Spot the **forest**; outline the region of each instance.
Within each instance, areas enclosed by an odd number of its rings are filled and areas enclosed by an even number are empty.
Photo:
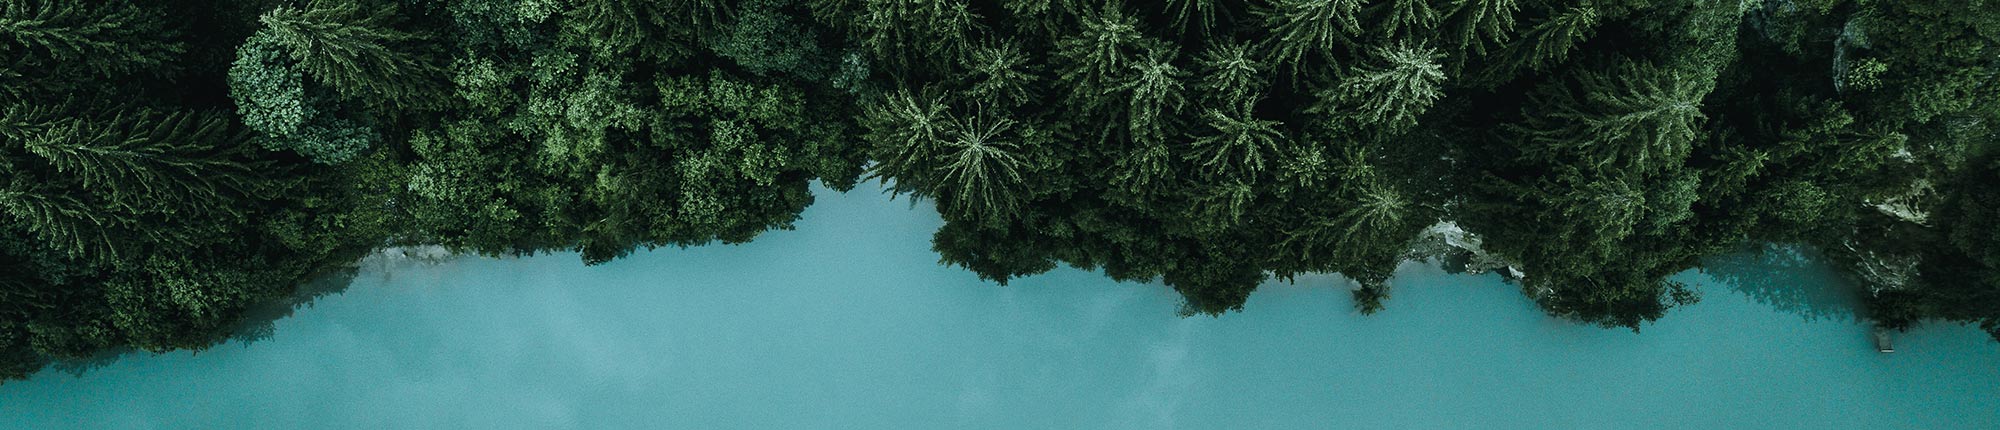
[[[2000,1],[1964,0],[0,0],[0,380],[25,377],[48,365],[129,351],[201,350],[224,341],[258,309],[295,300],[301,286],[387,246],[430,245],[485,256],[574,252],[593,265],[646,249],[746,242],[799,220],[815,182],[843,192],[866,180],[887,184],[898,197],[930,201],[945,221],[932,240],[941,261],[998,283],[1070,265],[1122,280],[1162,282],[1185,298],[1184,315],[1221,315],[1240,309],[1257,285],[1309,273],[1337,273],[1358,283],[1354,302],[1364,314],[1390,305],[1399,262],[1443,257],[1509,277],[1550,316],[1634,331],[1700,295],[1667,277],[1754,243],[1793,243],[1819,250],[1867,294],[1867,319],[1889,330],[1933,320],[1976,324],[2000,340],[2000,43]]]

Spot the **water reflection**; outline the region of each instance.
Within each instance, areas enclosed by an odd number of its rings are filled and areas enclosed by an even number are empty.
[[[216,334],[219,338],[214,346],[223,346],[233,341],[240,343],[246,348],[254,343],[271,339],[276,334],[276,322],[292,315],[295,311],[310,306],[316,300],[345,291],[352,283],[358,273],[358,268],[339,268],[318,276],[297,288],[292,295],[281,299],[254,305],[245,311],[241,320],[225,332]],[[58,372],[77,377],[113,365],[126,357],[146,352],[134,348],[123,347],[100,351],[93,356],[82,358],[50,359],[44,372]]]
[[[1698,271],[1714,283],[1741,293],[1758,302],[1780,311],[1799,315],[1807,320],[1862,321],[1867,313],[1862,298],[1865,294],[1857,285],[1841,276],[1828,264],[1824,255],[1810,247],[1793,244],[1764,244],[1746,247],[1739,251],[1705,259]]]
[[[213,347],[219,347],[235,342],[246,348],[256,343],[272,339],[276,334],[276,323],[293,315],[296,311],[311,307],[314,302],[323,298],[345,292],[360,273],[360,267],[344,267],[328,271],[299,286],[291,295],[281,299],[255,305],[245,310],[242,319],[226,332],[220,334],[221,338]],[[110,366],[129,356],[139,355],[145,351],[127,347],[103,351],[91,357],[79,359],[58,359],[50,362],[48,369],[80,378],[89,372]],[[371,256],[368,261],[379,259]]]
[[[324,274],[298,287],[294,294],[282,300],[262,304],[246,310],[243,321],[239,322],[229,336],[229,340],[240,342],[246,347],[254,343],[271,339],[276,333],[276,322],[290,316],[298,310],[311,307],[313,303],[321,298],[342,293],[352,284],[360,271],[357,267],[337,269],[329,273]]]

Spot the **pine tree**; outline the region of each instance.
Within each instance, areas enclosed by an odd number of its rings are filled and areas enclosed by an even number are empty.
[[[1591,37],[1599,24],[1599,11],[1586,4],[1565,8],[1538,22],[1518,39],[1513,40],[1499,56],[1507,60],[1489,71],[1489,78],[1497,76],[1509,76],[1524,70],[1546,70],[1566,60],[1582,41]]]
[[[1387,39],[1401,39],[1408,36],[1425,37],[1437,26],[1440,19],[1439,12],[1430,5],[1430,0],[1391,0],[1371,6],[1378,9],[1377,15],[1381,30]]]
[[[1227,19],[1228,8],[1224,2],[1216,0],[1165,0],[1163,7],[1170,12],[1175,24],[1180,27],[1186,32],[1197,33],[1206,33]]]
[[[254,167],[232,157],[243,136],[231,130],[227,121],[214,115],[140,112],[135,114],[122,114],[103,120],[66,119],[48,128],[46,133],[24,142],[26,149],[42,158],[58,172],[78,180],[82,188],[125,208],[164,207],[183,214],[198,215],[229,210],[231,200],[256,193],[253,183]]]
[[[1197,60],[1201,68],[1201,79],[1196,79],[1196,87],[1211,100],[1203,102],[1210,105],[1239,103],[1243,99],[1263,96],[1268,84],[1268,66],[1254,55],[1253,47],[1246,43],[1229,41],[1210,44],[1201,54]]]
[[[908,78],[915,78],[909,72],[925,69],[942,69],[964,58],[965,51],[972,46],[973,37],[980,29],[980,17],[966,0],[813,0],[811,6],[815,15],[824,21],[840,23],[860,46],[893,73]]]
[[[213,115],[139,112],[100,119],[72,118],[54,120],[40,133],[19,143],[61,179],[52,180],[18,171],[13,184],[0,194],[0,204],[40,237],[77,259],[109,263],[153,246],[169,247],[187,240],[175,226],[158,224],[161,216],[195,222],[205,219],[227,219],[242,216],[241,200],[262,195],[256,181],[257,165],[244,162],[235,154],[243,135],[230,131],[227,121]]]
[[[1284,135],[1279,128],[1280,122],[1256,118],[1252,110],[1254,100],[1240,104],[1229,110],[1207,110],[1203,115],[1205,130],[1193,140],[1192,160],[1211,176],[1242,180],[1256,178],[1265,173],[1267,163],[1285,150]]]
[[[378,6],[358,1],[314,0],[302,8],[281,7],[268,12],[259,19],[266,27],[254,37],[252,43],[267,43],[284,51],[303,73],[348,99],[401,107],[423,106],[440,100],[439,89],[441,70],[413,49],[425,36],[396,29],[391,25],[396,16],[396,8],[388,5]]]
[[[1582,72],[1575,84],[1557,83],[1546,85],[1531,100],[1532,111],[1524,125],[1512,129],[1524,137],[1529,154],[1551,160],[1563,160],[1578,156],[1594,169],[1621,169],[1637,175],[1679,165],[1689,154],[1698,137],[1705,117],[1701,110],[1702,100],[1713,88],[1713,82],[1689,78],[1670,70],[1642,63],[1626,63],[1606,72]]]
[[[141,223],[132,219],[106,214],[61,190],[16,183],[0,193],[0,208],[13,217],[23,228],[54,249],[78,260],[102,263],[109,263],[140,254],[141,241],[160,239]]]
[[[1041,79],[1026,53],[1020,48],[1020,44],[1010,41],[999,41],[982,46],[972,52],[968,63],[969,69],[966,75],[966,96],[986,105],[1006,109],[1023,106],[1036,99],[1040,88]]]
[[[36,60],[9,68],[19,70],[48,70],[78,64],[100,77],[109,77],[134,72],[148,71],[158,73],[174,58],[185,51],[184,45],[171,40],[171,34],[160,27],[165,21],[159,11],[142,8],[124,0],[77,2],[53,0],[0,0],[0,56]]]
[[[1158,142],[1172,134],[1177,125],[1173,120],[1186,103],[1184,83],[1188,74],[1172,63],[1173,54],[1162,49],[1150,53],[1140,61],[1132,63],[1129,77],[1121,84],[1113,86],[1108,93],[1103,95],[1106,99],[1124,98],[1126,107],[1124,111],[1126,136],[1137,142]]]
[[[1154,42],[1139,32],[1137,19],[1112,4],[1082,15],[1079,33],[1058,40],[1053,56],[1060,82],[1067,91],[1066,101],[1070,104],[1105,117],[1114,117],[1107,112],[1127,107],[1107,103],[1104,96],[1115,92],[1115,87],[1126,81],[1138,63],[1147,60]],[[1156,77],[1166,76],[1166,69],[1155,67]]]
[[[1454,8],[1445,17],[1442,25],[1446,32],[1442,36],[1446,41],[1446,47],[1458,53],[1452,57],[1455,64],[1462,64],[1467,58],[1486,54],[1488,46],[1502,44],[1508,41],[1515,28],[1515,15],[1520,8],[1518,0],[1464,0],[1456,2]]]
[[[1004,118],[989,118],[980,112],[954,122],[940,156],[943,162],[938,175],[939,189],[934,192],[960,215],[971,219],[1000,220],[1016,216],[1020,202],[1020,194],[1026,171],[1025,160],[1018,154],[1019,146],[1009,140],[1016,124]]]
[[[954,125],[942,98],[916,95],[905,90],[890,94],[875,103],[864,106],[861,123],[867,132],[862,136],[869,144],[874,162],[870,176],[888,183],[891,178],[896,179],[892,189],[900,193],[917,191],[920,184],[936,182],[932,162],[944,151],[943,144]]]
[[[1319,61],[1334,65],[1337,53],[1354,45],[1361,30],[1360,16],[1362,7],[1360,0],[1274,0],[1271,5],[1255,12],[1270,35],[1265,40],[1266,57],[1277,64],[1286,66],[1295,76],[1306,70],[1308,61]]]
[[[1319,92],[1320,103],[1308,112],[1326,115],[1336,127],[1351,129],[1378,128],[1385,131],[1398,132],[1416,125],[1419,117],[1444,96],[1443,85],[1445,77],[1442,66],[1437,62],[1440,56],[1430,49],[1404,46],[1391,49],[1381,49],[1376,52],[1377,62],[1365,67],[1343,79],[1340,85]]]

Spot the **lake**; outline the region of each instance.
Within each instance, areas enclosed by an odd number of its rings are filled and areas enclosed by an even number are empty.
[[[1179,296],[1157,284],[1116,283],[1090,272],[1066,269],[999,287],[938,263],[928,239],[941,222],[928,205],[889,199],[874,185],[841,195],[824,189],[794,231],[769,232],[751,244],[642,252],[610,264],[586,268],[573,253],[513,259],[462,258],[435,265],[374,260],[344,290],[277,322],[268,339],[226,344],[200,353],[136,354],[75,376],[54,370],[0,386],[0,429],[354,429],[358,428],[705,429],[921,428],[1060,429],[1246,428],[1431,429],[2000,429],[2000,345],[1970,326],[1932,323],[1896,336],[1897,353],[1878,353],[1838,278],[1803,254],[1768,253],[1717,259],[1708,269],[1679,275],[1705,297],[1637,333],[1572,324],[1548,317],[1497,275],[1452,275],[1431,264],[1405,263],[1384,312],[1366,317],[1354,312],[1344,279],[1327,275],[1268,285],[1253,296],[1244,311],[1220,317],[1176,317]]]

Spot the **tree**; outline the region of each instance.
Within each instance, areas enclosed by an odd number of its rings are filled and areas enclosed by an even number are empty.
[[[1157,142],[1171,134],[1177,127],[1172,119],[1186,102],[1183,80],[1187,77],[1186,73],[1170,61],[1172,54],[1159,50],[1155,50],[1146,55],[1143,60],[1133,63],[1127,79],[1121,84],[1113,86],[1101,97],[1106,99],[1125,98],[1125,135],[1130,139],[1141,142]]]
[[[1030,58],[1017,43],[1009,41],[999,41],[984,45],[973,51],[968,62],[970,66],[966,74],[966,95],[981,104],[1006,109],[1023,107],[1035,99],[1044,80]]]
[[[1714,86],[1655,66],[1626,63],[1609,73],[1585,73],[1578,76],[1575,87],[1559,83],[1546,86],[1530,101],[1538,108],[1517,131],[1533,144],[1530,155],[1553,160],[1580,156],[1596,169],[1634,169],[1638,175],[1663,166],[1675,166],[1689,154],[1702,126],[1701,100]]]
[[[1460,54],[1451,56],[1459,61],[1486,54],[1488,46],[1506,42],[1515,28],[1515,15],[1521,6],[1517,0],[1468,0],[1458,2],[1446,15],[1441,26],[1447,31],[1441,36],[1448,41],[1444,46]]]
[[[164,29],[164,16],[158,11],[140,7],[123,0],[92,3],[80,3],[45,0],[0,0],[0,54],[26,61],[11,68],[17,70],[51,71],[80,65],[86,72],[102,77],[112,77],[138,71],[155,71],[170,64],[170,59],[186,51],[183,45],[158,36],[169,33]]]
[[[1362,31],[1359,18],[1363,7],[1357,0],[1277,0],[1267,7],[1254,12],[1271,35],[1265,39],[1264,47],[1267,57],[1276,64],[1285,65],[1296,75],[1305,69],[1308,61],[1333,61],[1341,50],[1354,45],[1356,36]]]
[[[944,145],[942,171],[939,179],[949,192],[937,192],[960,214],[973,219],[995,219],[1013,216],[1019,205],[1019,189],[1024,179],[1025,163],[1021,156],[1015,154],[1016,144],[1008,141],[1015,123],[1005,119],[986,118],[983,113],[975,113],[967,118],[955,121]]]
[[[818,35],[807,32],[792,16],[781,12],[790,4],[789,0],[752,0],[744,4],[734,18],[734,23],[716,37],[707,38],[710,49],[719,55],[730,59],[754,74],[784,73],[808,79],[824,79],[832,70],[833,61],[820,45]]]
[[[251,39],[253,44],[268,44],[269,48],[282,50],[304,73],[347,99],[406,107],[439,99],[436,76],[440,73],[435,63],[426,61],[416,44],[425,38],[419,34],[397,30],[390,25],[398,10],[392,5],[375,5],[360,1],[338,0],[313,0],[303,8],[280,7],[265,14],[259,19],[266,27]]]
[[[1080,33],[1058,40],[1053,54],[1060,84],[1067,89],[1066,102],[1083,110],[1098,115],[1108,115],[1120,106],[1106,101],[1104,96],[1116,93],[1121,82],[1127,82],[1130,71],[1154,72],[1150,85],[1168,84],[1174,72],[1155,60],[1149,64],[1155,67],[1147,68],[1139,65],[1142,61],[1159,59],[1151,56],[1156,43],[1139,33],[1137,21],[1114,4],[1083,14]]]
[[[41,132],[19,143],[43,162],[47,173],[57,176],[36,181],[33,172],[16,172],[16,183],[0,195],[8,212],[28,222],[26,228],[76,258],[108,262],[141,254],[133,239],[170,247],[177,244],[174,231],[159,224],[161,217],[221,217],[242,216],[236,208],[239,200],[259,193],[253,184],[256,165],[243,162],[233,146],[242,138],[229,130],[226,122],[215,116],[142,112],[92,120],[68,118],[41,124]]]
[[[1438,55],[1432,50],[1405,46],[1393,49],[1381,49],[1376,54],[1382,64],[1365,68],[1344,79],[1339,86],[1318,92],[1321,105],[1314,107],[1313,112],[1329,116],[1334,126],[1355,129],[1378,129],[1394,132],[1416,125],[1419,117],[1443,96],[1442,84],[1445,79],[1442,66],[1437,63]]]
[[[1268,66],[1254,54],[1253,48],[1247,43],[1226,41],[1213,44],[1203,50],[1198,60],[1203,78],[1196,80],[1196,87],[1210,100],[1204,101],[1205,105],[1227,104],[1260,96],[1266,91],[1268,84]]]
[[[1283,135],[1279,130],[1280,122],[1255,118],[1251,108],[1254,103],[1243,103],[1230,110],[1208,110],[1203,116],[1205,127],[1204,133],[1196,137],[1192,143],[1194,150],[1190,156],[1209,175],[1218,177],[1251,178],[1264,173],[1268,158],[1273,158],[1284,150]]]
[[[1501,76],[1512,75],[1523,70],[1545,70],[1566,61],[1582,40],[1592,38],[1601,20],[1599,10],[1585,3],[1568,7],[1549,14],[1547,18],[1535,23],[1517,39],[1510,41],[1500,56],[1503,60],[1487,72],[1488,80],[1498,82]]]
[[[837,23],[878,63],[899,76],[914,77],[913,72],[946,66],[962,59],[969,47],[981,19],[969,2],[962,0],[813,0],[811,6],[815,16],[828,23]]]

